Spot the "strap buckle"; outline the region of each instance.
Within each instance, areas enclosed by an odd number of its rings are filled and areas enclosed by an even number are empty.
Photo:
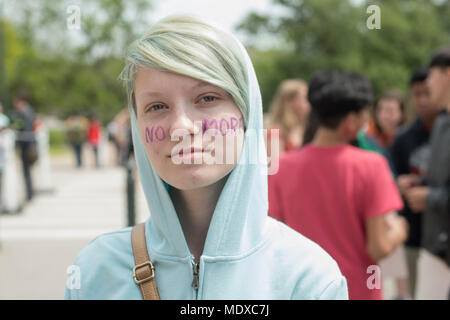
[[[133,278],[136,284],[140,284],[151,280],[154,278],[154,268],[151,262],[152,261],[147,261],[143,263],[135,266],[133,268]],[[143,279],[138,279],[136,274],[136,270],[145,266],[149,266],[151,271],[150,276],[147,277]]]

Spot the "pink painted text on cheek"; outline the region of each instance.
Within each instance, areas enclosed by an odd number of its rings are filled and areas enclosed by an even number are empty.
[[[202,131],[203,135],[208,129],[215,129],[215,133],[216,135],[219,131],[223,137],[230,129],[233,133],[237,129],[243,129],[243,119],[241,116],[239,119],[234,117],[230,117],[229,122],[226,118],[222,118],[218,121],[217,119],[202,119]],[[162,141],[168,136],[164,128],[161,125],[151,126],[150,130],[147,126],[145,129],[145,139],[146,143],[152,143],[158,141]]]
[[[223,136],[227,133],[228,129],[234,131],[239,128],[243,128],[243,119],[241,116],[239,119],[234,117],[230,117],[230,121],[228,122],[226,118],[221,118],[219,122],[215,119],[210,120],[204,119],[202,122],[202,133],[205,133],[208,129],[212,129],[210,128],[216,129],[215,134],[216,132],[216,135],[219,130],[222,136]]]
[[[152,143],[155,141],[153,140],[160,141],[161,141],[165,139],[166,138],[166,134],[164,129],[162,126],[158,125],[159,126],[152,126],[150,130],[148,127],[146,127],[145,132],[145,137],[146,143]]]

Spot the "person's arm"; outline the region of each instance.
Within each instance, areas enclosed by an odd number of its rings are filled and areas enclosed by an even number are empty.
[[[450,214],[450,185],[446,185],[448,186],[430,188],[425,200],[425,207],[431,211],[443,214]]]
[[[407,236],[407,222],[405,218],[398,215],[397,212],[403,208],[403,202],[401,198],[395,182],[388,165],[386,159],[379,155],[374,154],[373,158],[367,159],[365,166],[365,185],[363,195],[363,204],[364,220],[366,235],[366,251],[372,260],[376,262],[389,254],[400,244],[406,240]]]
[[[395,250],[397,246],[404,242],[406,240],[408,232],[407,231],[408,227],[406,219],[404,217],[398,216],[396,212],[391,212],[389,213],[375,216],[366,220],[366,236],[367,234],[366,249],[368,254],[371,259],[376,262],[387,256]]]
[[[396,180],[399,190],[403,196],[406,196],[411,188],[416,187],[422,185],[422,180],[420,176],[416,174],[405,174],[398,176]]]
[[[440,214],[444,215],[450,213],[450,182],[448,182],[447,185],[438,187],[420,186],[416,186],[412,187],[406,191],[406,198],[409,205],[413,212],[418,213],[425,212],[423,211],[428,210]]]

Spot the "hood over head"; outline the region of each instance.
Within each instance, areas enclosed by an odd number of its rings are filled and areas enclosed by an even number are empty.
[[[237,52],[241,55],[240,60],[244,62],[243,69],[248,87],[248,94],[243,96],[248,109],[248,115],[243,115],[246,123],[243,148],[238,162],[229,174],[228,178],[220,195],[211,220],[202,256],[214,257],[223,256],[236,256],[245,254],[263,240],[268,213],[267,164],[266,150],[263,134],[263,114],[260,90],[252,63],[243,45],[233,35],[228,34],[230,41],[239,48]],[[147,238],[150,251],[159,255],[184,258],[190,254],[184,234],[166,185],[154,169],[148,158],[142,139],[133,105],[129,103],[134,151],[140,179],[150,212],[150,219],[146,222]]]

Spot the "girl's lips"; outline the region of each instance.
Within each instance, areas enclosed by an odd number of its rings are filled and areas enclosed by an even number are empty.
[[[170,155],[169,154],[170,159],[172,157],[178,156],[180,157],[184,156],[188,156],[197,153],[203,153],[205,149],[196,147],[190,147],[192,148],[185,153],[184,150],[186,149],[181,149],[178,153],[174,152]]]

